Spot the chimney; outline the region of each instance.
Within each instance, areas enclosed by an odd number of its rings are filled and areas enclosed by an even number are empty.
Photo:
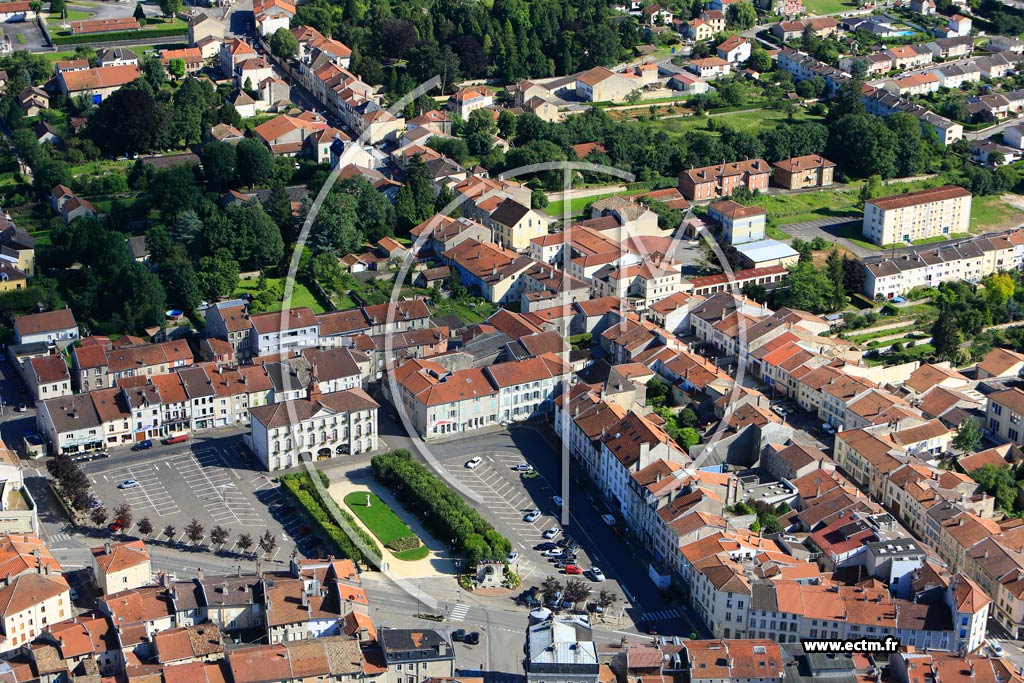
[[[301,595],[301,605],[304,609],[308,607],[308,600],[309,596],[306,590],[302,590]]]
[[[104,554],[108,555],[111,554],[112,547],[110,542],[105,542],[104,547]]]

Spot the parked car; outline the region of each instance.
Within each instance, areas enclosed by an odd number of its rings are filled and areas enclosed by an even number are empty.
[[[531,523],[540,517],[541,514],[539,510],[530,510],[525,514],[524,518],[523,518],[525,522]]]
[[[182,443],[187,442],[189,438],[188,434],[178,434],[176,435],[172,435],[162,440],[162,444],[168,445]]]
[[[514,467],[515,471],[522,472],[531,472],[535,469],[533,466],[527,463],[519,463]]]
[[[784,419],[788,416],[789,412],[784,406],[780,405],[775,405],[770,409],[778,415]]]
[[[591,567],[590,572],[592,579],[596,582],[602,582],[606,580],[605,576],[600,568],[595,566],[596,567]]]
[[[558,527],[552,527],[543,532],[542,536],[546,539],[552,539],[557,536],[560,531]]]
[[[508,554],[506,558],[506,562],[510,564],[515,563],[519,559],[520,555],[517,551],[513,551]]]
[[[563,555],[563,550],[557,547],[545,551],[541,554],[546,557],[559,557]]]
[[[474,469],[482,464],[482,457],[474,457],[465,463],[465,467],[470,469]]]
[[[116,533],[123,529],[123,524],[118,520],[113,521],[108,527],[109,531]]]
[[[128,489],[135,488],[140,486],[139,482],[133,479],[128,479],[118,484],[117,488],[124,490],[124,489]]]
[[[556,543],[550,542],[544,542],[535,546],[535,550],[545,551],[554,549],[558,547]]]
[[[139,451],[148,449],[152,448],[153,444],[151,440],[147,439],[138,442],[131,447],[131,451]]]
[[[457,629],[452,631],[451,638],[453,642],[463,642],[466,637],[466,633],[465,629]]]
[[[480,636],[479,632],[474,631],[466,634],[464,639],[464,643],[468,645],[475,645],[479,644],[480,640]]]
[[[552,496],[552,500],[557,507],[561,508],[563,504],[563,500],[561,496]]]
[[[573,564],[565,565],[565,573],[568,575],[581,575],[583,572],[581,568],[577,565]]]
[[[23,403],[18,403],[14,410],[17,412],[26,412],[27,410],[27,406],[26,404],[22,402]]]
[[[999,642],[995,640],[989,640],[987,643],[987,649],[991,656],[997,658],[1001,658],[1005,656],[1005,650],[1001,646]]]
[[[829,435],[835,435],[836,431],[835,427],[828,423],[822,423],[822,431]]]
[[[69,590],[71,600],[76,601],[79,599],[80,595],[77,589],[73,587]]]
[[[603,514],[601,517],[605,524],[611,527],[615,526],[617,522],[614,516],[609,514]]]

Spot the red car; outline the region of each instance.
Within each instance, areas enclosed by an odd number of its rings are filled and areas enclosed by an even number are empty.
[[[170,436],[162,440],[162,444],[168,445],[180,443],[187,442],[189,438],[187,434],[179,434]]]
[[[118,532],[122,530],[123,526],[119,520],[116,520],[110,524],[108,528],[112,532]]]
[[[571,575],[582,575],[583,571],[579,566],[570,564],[565,567],[565,573]]]

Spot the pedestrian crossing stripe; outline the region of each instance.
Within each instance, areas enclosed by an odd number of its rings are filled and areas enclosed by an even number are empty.
[[[662,610],[654,612],[645,613],[645,618],[648,620],[659,620],[677,618],[682,615],[680,609],[674,609],[670,610]]]
[[[71,539],[70,534],[64,533],[59,533],[57,534],[53,534],[49,537],[51,542],[58,542]]]
[[[455,606],[452,610],[450,616],[451,621],[460,621],[464,620],[469,610],[468,606],[460,603]]]

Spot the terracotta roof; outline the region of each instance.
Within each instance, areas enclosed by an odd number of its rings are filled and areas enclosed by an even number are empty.
[[[959,186],[948,185],[942,187],[894,195],[867,201],[885,211],[910,207],[933,202],[973,196],[969,191]]]
[[[149,553],[141,539],[110,545],[109,552],[106,546],[94,547],[91,552],[96,563],[103,573],[108,574],[120,572],[149,562]]]
[[[64,71],[59,75],[69,92],[79,92],[87,90],[97,90],[122,86],[133,81],[142,75],[136,65],[122,65],[102,67],[79,71]]]
[[[78,328],[70,308],[40,313],[20,316],[15,319],[15,330],[20,337],[38,334]]]
[[[63,577],[59,575],[47,575],[36,573],[27,573],[16,577],[6,586],[0,588],[0,617],[6,619],[44,601],[65,593],[69,593],[69,587]],[[70,605],[70,596],[67,601]]]

